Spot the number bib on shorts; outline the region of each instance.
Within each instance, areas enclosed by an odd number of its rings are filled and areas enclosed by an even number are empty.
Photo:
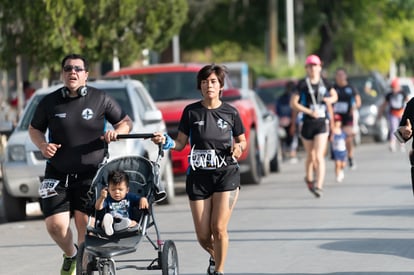
[[[43,199],[51,197],[58,195],[58,194],[55,189],[58,184],[59,184],[59,180],[53,179],[44,179],[41,184],[38,191],[41,198]]]

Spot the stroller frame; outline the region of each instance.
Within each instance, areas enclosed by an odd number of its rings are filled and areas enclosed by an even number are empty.
[[[99,224],[99,220],[95,220],[96,212],[89,216],[87,230],[85,237],[85,242],[79,245],[77,257],[76,275],[92,274],[107,275],[115,275],[117,270],[127,269],[132,268],[138,270],[162,270],[162,275],[179,275],[177,250],[174,241],[170,240],[162,240],[160,234],[156,221],[154,213],[153,204],[164,199],[166,195],[160,182],[159,171],[159,163],[164,153],[160,145],[157,160],[153,161],[140,156],[128,156],[114,159],[103,164],[99,169],[93,180],[89,193],[93,205],[100,193],[101,189],[107,186],[107,179],[108,171],[115,169],[122,169],[127,173],[130,179],[130,192],[136,193],[141,196],[146,196],[149,203],[149,208],[140,212],[139,219],[136,226],[117,232],[110,236],[107,236]],[[149,259],[116,259],[114,257],[136,252],[137,246],[141,241],[143,236],[157,252],[157,256]],[[129,135],[118,135],[118,139],[123,138],[149,138],[153,136],[152,134],[131,134]],[[128,264],[117,266],[117,263],[134,263],[132,262],[146,263],[150,263],[146,265]],[[149,229],[154,229],[155,233],[155,241],[148,233]]]

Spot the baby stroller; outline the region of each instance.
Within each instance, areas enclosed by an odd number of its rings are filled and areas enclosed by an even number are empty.
[[[141,211],[136,226],[117,232],[111,236],[107,236],[99,223],[98,219],[94,220],[97,210],[90,216],[84,243],[80,244],[78,249],[77,264],[77,275],[90,274],[111,275],[115,275],[117,270],[132,268],[139,270],[162,270],[162,275],[178,275],[178,257],[176,247],[172,240],[161,240],[157,225],[154,217],[153,208],[153,204],[162,200],[166,197],[165,192],[160,184],[159,175],[159,162],[164,153],[159,145],[159,153],[156,161],[152,161],[140,156],[130,156],[114,159],[103,164],[99,169],[93,180],[90,190],[91,205],[93,205],[100,194],[101,189],[107,187],[107,181],[108,173],[115,169],[122,169],[128,174],[130,181],[129,192],[134,192],[141,196],[146,196],[149,203],[149,208]],[[157,256],[151,259],[127,260],[118,259],[115,261],[114,257],[136,252],[138,244],[144,236],[157,252]],[[153,134],[132,134],[128,135],[118,135],[118,139],[123,138],[151,138]],[[140,262],[148,262],[145,266],[130,265],[117,266],[118,263],[135,261]],[[149,236],[148,231],[153,228],[155,231],[155,241]]]

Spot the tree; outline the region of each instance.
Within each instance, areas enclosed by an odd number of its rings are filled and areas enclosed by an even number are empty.
[[[23,0],[19,1],[5,0],[0,2],[0,21],[1,25],[0,56],[1,67],[8,69],[15,67],[15,56],[22,54],[30,60],[33,66],[58,71],[60,63],[55,61],[60,60],[66,53],[75,52],[85,54],[91,62],[100,61],[111,61],[115,50],[125,66],[140,57],[141,50],[147,48],[158,50],[165,48],[173,36],[178,33],[180,28],[186,19],[188,7],[186,0],[154,0],[150,1],[142,0],[99,0],[95,1],[79,0]]]
[[[355,67],[361,70],[378,70],[383,73],[387,72],[391,59],[400,62],[410,62],[414,68],[414,59],[410,53],[413,44],[414,2],[401,0],[308,0],[300,2],[304,4],[302,14],[296,14],[296,21],[301,26],[296,26],[296,30],[300,30],[296,37],[305,37],[306,45],[306,53],[318,53],[327,65],[347,65]],[[236,43],[242,49],[239,58],[243,58],[252,48],[262,51],[262,59],[266,58],[265,52],[267,25],[266,27],[267,1],[235,0],[217,0],[205,1],[189,0],[190,11],[188,20],[183,27],[181,33],[182,45],[185,50],[203,50],[207,48],[212,49],[220,45]],[[278,29],[279,57],[286,48],[285,36],[285,0],[278,0],[278,6],[279,14]],[[283,58],[279,58],[278,68],[285,67]],[[223,59],[219,52],[214,56],[215,60]],[[261,59],[256,58],[250,63],[257,63]],[[221,54],[229,55],[227,50]],[[262,60],[261,64],[266,63]]]

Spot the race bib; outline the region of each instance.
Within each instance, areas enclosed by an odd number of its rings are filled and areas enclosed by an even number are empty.
[[[346,144],[345,139],[337,139],[339,140],[334,140],[333,145],[333,149],[337,151],[345,151],[346,149]]]
[[[215,169],[216,167],[216,155],[215,150],[199,150],[195,149],[197,150],[192,150],[190,156],[190,163],[193,168],[206,169]]]
[[[58,194],[55,189],[58,184],[59,184],[59,180],[53,179],[44,179],[41,183],[38,191],[41,198],[43,199],[51,197],[58,195]]]
[[[318,118],[325,118],[326,116],[326,106],[322,104],[319,104],[313,105],[313,103],[310,107],[312,110],[317,112]]]
[[[337,113],[342,114],[346,114],[348,111],[348,106],[349,106],[347,102],[337,102],[336,104],[335,102],[334,108],[334,112]]]

